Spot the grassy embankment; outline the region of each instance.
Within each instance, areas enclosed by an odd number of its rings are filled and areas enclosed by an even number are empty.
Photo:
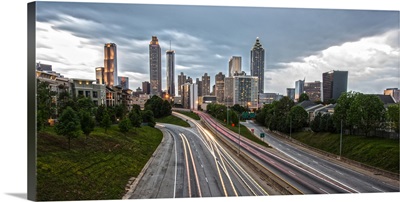
[[[173,112],[175,112],[180,113],[189,117],[195,120],[200,120],[200,118],[196,113],[185,111],[181,111],[177,110]]]
[[[343,135],[342,140],[342,156],[346,158],[350,159],[395,173],[399,173],[399,140],[392,140],[373,137]],[[340,145],[340,134],[322,133],[301,132],[292,134],[292,138],[311,146],[327,152],[339,155]]]
[[[96,128],[89,137],[87,144],[85,144],[85,135],[71,141],[71,150],[68,150],[68,142],[66,138],[55,134],[54,128],[48,128],[43,132],[37,133],[37,200],[91,200],[98,199],[102,200],[111,199],[121,199],[125,192],[125,187],[129,179],[137,176],[162,140],[162,133],[157,129],[146,126],[132,130],[126,134],[120,133],[117,125],[113,125],[106,133],[103,128]]]
[[[190,127],[190,124],[183,120],[175,116],[171,115],[164,117],[155,119],[156,122],[161,123],[165,123],[172,124],[184,127]]]

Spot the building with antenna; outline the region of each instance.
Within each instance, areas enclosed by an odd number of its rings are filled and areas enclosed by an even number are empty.
[[[264,93],[264,78],[265,58],[265,51],[261,44],[258,36],[254,45],[250,52],[251,56],[250,61],[250,66],[251,76],[255,76],[258,77],[258,93]]]

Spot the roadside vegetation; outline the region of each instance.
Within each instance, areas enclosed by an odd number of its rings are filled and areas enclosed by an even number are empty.
[[[296,105],[292,100],[285,96],[280,101],[275,101],[271,104],[265,104],[261,109],[257,111],[256,119],[257,123],[273,131],[278,131],[289,136],[290,132],[292,137],[308,145],[331,153],[339,155],[339,143],[340,134],[342,131],[343,139],[342,156],[369,165],[393,172],[399,173],[399,139],[390,139],[382,137],[389,137],[391,133],[399,133],[399,104],[388,105],[387,109],[377,95],[368,95],[356,92],[345,92],[336,100],[331,100],[329,104],[336,104],[333,113],[317,113],[311,121],[306,111],[301,107]],[[298,102],[310,100],[306,94],[302,94]]]
[[[189,117],[195,120],[200,120],[200,117],[195,113],[191,111],[190,112],[186,111],[175,110],[174,112],[180,113]]]
[[[343,135],[342,140],[342,156],[368,165],[386,170],[395,173],[399,173],[400,157],[399,144],[398,140],[383,139],[376,137],[369,137],[349,135]],[[334,154],[339,155],[340,153],[340,134],[330,133],[326,132],[322,133],[302,132],[292,133],[292,138],[318,149]]]
[[[155,128],[155,120],[170,116],[172,112],[170,103],[155,95],[147,100],[142,111],[139,105],[132,105],[128,106],[126,100],[112,106],[97,105],[89,97],[85,97],[83,93],[77,96],[72,96],[67,86],[58,86],[60,92],[52,92],[49,83],[38,81],[37,90],[37,165],[37,200],[41,201],[62,200],[94,200],[121,199],[125,192],[125,186],[131,177],[136,177],[147,162],[161,141],[163,136],[161,131]]]
[[[238,115],[246,112],[246,108],[236,105],[230,108],[228,108],[224,105],[218,104],[208,104],[207,107],[207,112],[219,121],[221,125],[236,133],[239,133],[239,119],[240,117],[240,121],[244,121],[246,119]],[[261,139],[259,137],[260,134],[256,134],[256,136],[244,126],[240,123],[240,135],[252,141],[264,146],[269,147],[271,147]]]
[[[165,123],[172,124],[184,127],[190,127],[190,124],[180,118],[177,117],[172,115],[170,115],[168,116],[156,119],[155,121],[161,123]]]
[[[143,126],[134,130],[130,129],[128,132],[122,133],[117,125],[111,125],[105,133],[104,128],[99,127],[95,127],[88,138],[84,136],[80,136],[76,138],[68,144],[67,137],[58,135],[57,134],[54,127],[49,127],[37,133],[37,200],[41,201],[91,200],[96,199],[100,200],[115,199],[120,199],[125,193],[125,186],[130,178],[137,176],[162,140],[162,133],[157,129],[147,126]]]

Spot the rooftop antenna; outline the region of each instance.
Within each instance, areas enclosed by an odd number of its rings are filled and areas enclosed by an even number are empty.
[[[170,41],[170,51],[171,49],[171,39]]]

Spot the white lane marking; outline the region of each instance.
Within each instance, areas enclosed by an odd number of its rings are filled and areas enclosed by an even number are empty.
[[[328,192],[321,188],[319,188],[319,189],[327,194],[330,194]]]
[[[208,184],[208,181],[207,176],[205,179]]]
[[[336,170],[336,172],[342,175],[344,175],[344,174]]]
[[[177,147],[176,138],[173,137],[174,139],[175,155],[175,180],[174,187],[173,198],[175,198],[176,192],[177,176]]]
[[[384,191],[380,189],[373,186],[371,187],[379,191],[384,192]]]

